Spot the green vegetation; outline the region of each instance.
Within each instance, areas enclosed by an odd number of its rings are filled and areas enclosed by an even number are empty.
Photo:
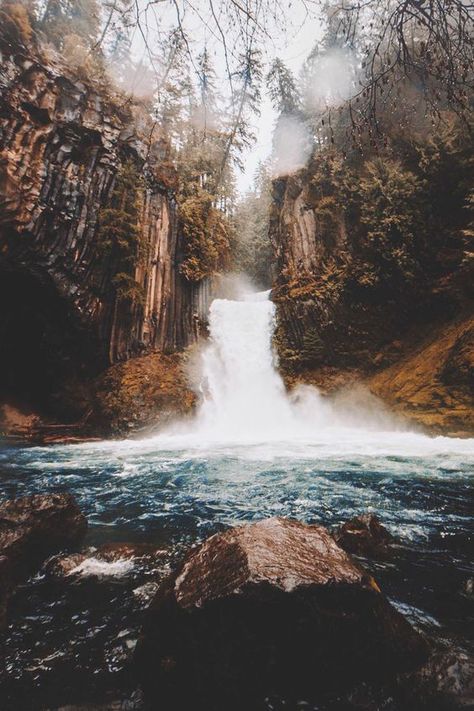
[[[231,235],[231,227],[229,221],[222,212],[213,207],[213,196],[203,190],[198,190],[195,194],[188,197],[182,197],[179,202],[181,227],[184,239],[184,257],[180,266],[180,271],[187,280],[193,282],[200,281],[206,277],[223,270],[228,263]]]
[[[235,230],[238,237],[234,242],[233,265],[235,270],[249,276],[256,285],[262,288],[268,288],[271,284],[272,249],[269,238],[269,216],[271,201],[271,180],[266,164],[260,164],[254,186],[237,204],[234,215]]]
[[[128,301],[134,303],[143,303],[145,297],[143,289],[133,276],[137,267],[143,260],[146,254],[139,223],[141,203],[142,180],[136,166],[130,161],[126,161],[120,168],[117,174],[109,205],[102,209],[99,216],[99,228],[97,238],[97,246],[100,256],[108,263],[110,272],[111,282],[114,286],[119,301]]]

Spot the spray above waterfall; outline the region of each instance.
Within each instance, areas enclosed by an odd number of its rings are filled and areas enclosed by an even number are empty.
[[[198,355],[200,365],[191,368],[194,385],[200,396],[200,404],[193,418],[178,422],[150,437],[97,444],[99,451],[113,450],[115,454],[133,452],[140,458],[156,452],[167,453],[173,462],[176,456],[190,458],[205,456],[211,459],[221,456],[268,459],[289,457],[293,459],[330,459],[347,456],[397,456],[402,450],[405,455],[420,456],[453,452],[458,453],[470,448],[469,442],[442,437],[431,438],[419,433],[410,432],[383,404],[362,386],[347,388],[332,396],[323,396],[314,386],[300,385],[288,393],[278,369],[272,345],[276,320],[275,307],[268,292],[251,293],[250,286],[229,278],[222,286],[224,293],[232,298],[214,299],[209,312],[209,338]],[[93,451],[96,445],[92,444],[87,447]]]

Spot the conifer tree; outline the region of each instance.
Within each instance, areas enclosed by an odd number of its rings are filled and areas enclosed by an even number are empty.
[[[301,104],[299,92],[294,76],[280,59],[276,58],[272,64],[266,78],[267,80],[269,94],[274,107],[278,112],[293,115],[299,113]]]
[[[98,251],[110,266],[112,284],[114,284],[119,301],[124,300],[139,302],[143,299],[142,289],[134,278],[135,269],[142,256],[142,247],[140,240],[139,216],[140,212],[140,192],[141,180],[136,167],[132,162],[125,162],[118,172],[109,205],[101,210],[99,217]]]
[[[98,0],[47,0],[42,18],[40,22],[40,28],[45,34],[50,42],[55,45],[58,49],[62,49],[66,37],[73,34],[79,37],[88,48],[93,48],[98,43],[101,16],[100,7]]]

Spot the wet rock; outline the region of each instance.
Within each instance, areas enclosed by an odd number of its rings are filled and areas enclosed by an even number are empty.
[[[59,579],[73,576],[105,578],[110,577],[121,577],[131,572],[136,565],[145,566],[149,569],[156,565],[160,565],[167,554],[166,550],[158,549],[154,546],[149,544],[113,543],[102,545],[97,548],[91,547],[81,552],[68,555],[58,555],[51,558],[45,566],[45,573]]]
[[[472,709],[474,705],[474,659],[459,649],[453,649],[449,651],[440,651],[432,655],[427,662],[419,670],[400,679],[397,696],[404,704],[400,703],[401,708],[420,709],[428,711],[449,711],[465,709]]]
[[[358,555],[367,556],[378,556],[386,552],[389,545],[393,542],[394,538],[380,522],[377,516],[369,513],[357,516],[337,528],[334,534],[334,538],[337,544],[347,552]]]
[[[68,576],[80,565],[88,558],[87,553],[76,553],[71,555],[61,556],[62,555],[55,556],[49,560],[45,566],[45,571],[47,574],[60,579]]]
[[[461,591],[461,595],[462,595],[468,599],[473,600],[474,600],[474,578],[468,578],[465,582],[463,586]]]
[[[427,643],[387,601],[372,578],[338,547],[326,529],[277,518],[273,518],[215,535],[191,553],[180,568],[160,588],[150,608],[136,653],[136,667],[146,695],[151,702],[167,708],[230,709],[250,711],[260,707],[265,697],[280,696],[292,702],[304,698],[314,699],[331,689],[340,689],[363,680],[389,679],[399,671],[417,667],[427,655]]]
[[[151,353],[116,365],[110,368],[94,381],[94,409],[91,420],[94,429],[105,434],[122,434],[139,429],[162,426],[179,417],[186,417],[192,412],[196,402],[196,397],[188,384],[186,354],[173,354]]]
[[[5,607],[7,598],[12,586],[36,570],[43,559],[62,548],[74,545],[80,542],[86,532],[87,521],[70,494],[52,494],[50,495],[37,495],[5,501],[0,506],[0,610]],[[8,575],[3,575],[4,571],[8,571]]]

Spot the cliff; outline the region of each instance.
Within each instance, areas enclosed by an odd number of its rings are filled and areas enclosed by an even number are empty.
[[[27,47],[19,40],[0,32],[0,286],[2,313],[0,320],[0,401],[22,402],[69,417],[81,413],[85,407],[75,389],[73,409],[63,414],[54,396],[75,382],[93,377],[109,365],[152,350],[174,352],[197,340],[209,297],[209,282],[190,283],[179,273],[184,245],[174,193],[176,174],[166,158],[167,143],[143,107],[105,85],[72,72],[56,57],[45,58],[42,49]],[[125,210],[125,226],[130,222],[135,241],[124,246],[112,238],[119,233],[119,208]],[[135,177],[132,200],[127,189],[127,175],[131,171]],[[123,207],[123,200],[130,200],[130,210]]]
[[[370,389],[408,417],[436,432],[467,434],[474,432],[473,394],[474,354],[472,215],[468,208],[473,185],[468,140],[453,128],[448,139],[443,136],[408,145],[402,141],[383,157],[344,158],[329,150],[314,156],[303,171],[274,181],[270,233],[275,255],[275,279],[273,297],[278,310],[277,344],[281,365],[289,383],[304,380],[328,390],[355,380],[364,380]]]

